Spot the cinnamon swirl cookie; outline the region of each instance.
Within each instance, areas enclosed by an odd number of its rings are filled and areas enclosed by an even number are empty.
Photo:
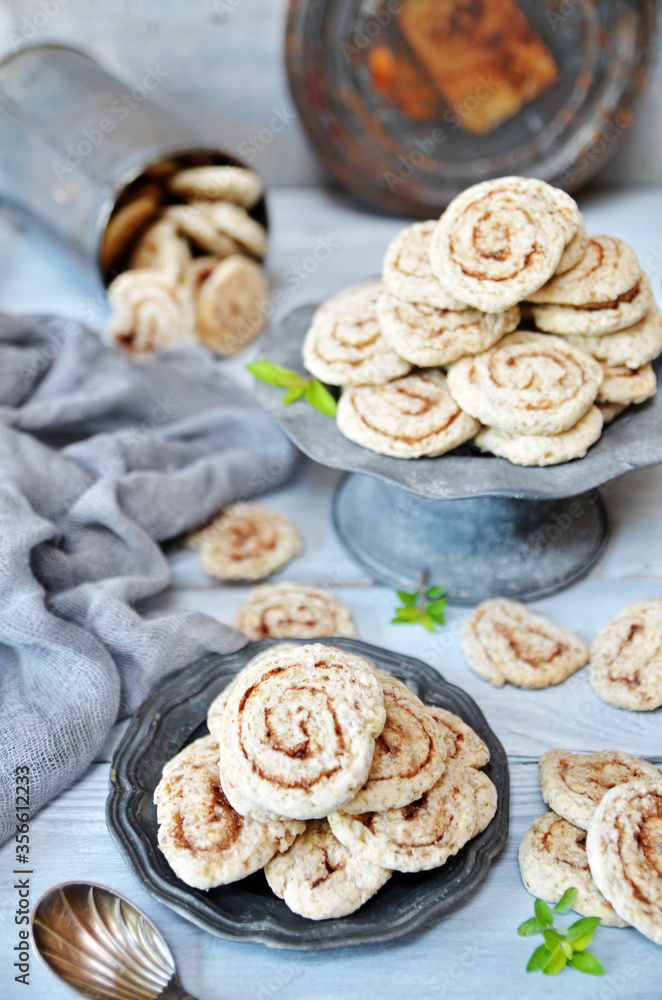
[[[267,250],[267,234],[265,228],[239,205],[227,201],[208,204],[202,203],[194,204],[217,233],[228,237],[239,247],[240,251],[261,258]]]
[[[399,356],[389,345],[382,333],[377,316],[377,303],[383,292],[382,282],[370,282],[359,285],[326,302],[317,310],[304,340],[303,359],[306,368],[315,378],[332,385],[380,385],[406,374],[412,365]]]
[[[382,683],[386,718],[384,728],[376,740],[373,760],[367,781],[351,802],[343,806],[343,812],[350,814],[396,809],[412,802],[434,786],[444,771],[447,754],[446,744],[442,730],[426,707],[406,685],[386,672],[377,671]]]
[[[494,345],[507,333],[514,331],[519,324],[520,314],[517,305],[502,313],[484,313],[468,308],[461,312],[440,309],[426,304],[405,302],[387,293],[378,302],[377,315],[383,335],[394,350],[409,362],[424,367],[432,367],[452,362],[462,357],[479,353]]]
[[[640,269],[636,254],[623,240],[607,236],[590,237],[584,256],[576,266],[562,274],[552,277],[546,284],[526,297],[530,302],[580,306],[595,305],[602,307],[616,298],[633,290],[640,278]]]
[[[251,580],[263,578],[281,568],[301,552],[301,538],[294,524],[282,514],[268,507],[252,503],[237,503],[226,508],[207,524],[186,536],[185,541],[188,547],[199,550],[201,567],[212,577],[223,580]]]
[[[652,397],[656,391],[656,375],[650,362],[635,370],[625,366],[611,366],[603,364],[603,370],[604,378],[599,390],[597,400],[601,402],[623,404],[639,404]]]
[[[457,715],[440,707],[427,705],[427,710],[443,728],[443,734],[446,745],[448,760],[455,760],[468,767],[480,768],[486,765],[490,759],[489,749],[475,731]]]
[[[580,217],[579,225],[574,235],[566,245],[559,263],[555,272],[555,275],[563,274],[578,265],[583,259],[588,248],[589,242],[583,218]]]
[[[430,259],[431,240],[437,225],[437,219],[414,224],[402,230],[389,246],[384,259],[382,277],[388,292],[402,301],[428,305],[439,309],[459,311],[469,308],[442,287],[432,270]]]
[[[561,338],[523,331],[519,331],[505,337],[493,348],[475,357],[461,359],[452,365],[448,373],[448,386],[453,397],[462,410],[489,426],[517,434],[547,435],[558,434],[573,428],[595,401],[604,373],[598,362],[583,351]]]
[[[221,692],[216,697],[211,703],[207,712],[207,725],[212,736],[219,742],[221,738],[221,723],[223,712],[231,691],[233,681],[231,680]],[[249,660],[244,669],[248,669],[253,667],[261,662],[263,658],[268,657],[277,649],[281,651],[286,650],[295,650],[296,646],[292,644],[287,644],[283,643],[275,647],[270,647]],[[241,808],[237,810],[241,813]]]
[[[206,253],[213,254],[222,258],[240,252],[240,247],[237,242],[224,232],[219,231],[212,222],[204,205],[172,205],[165,209],[164,216],[174,224],[179,232],[188,237],[195,245]]]
[[[158,211],[161,199],[160,189],[157,185],[147,184],[136,192],[134,197],[114,212],[108,223],[104,234],[101,255],[101,263],[103,271],[111,271],[123,258],[145,227]]]
[[[473,769],[449,761],[441,778],[434,787],[415,801],[399,809],[351,815],[341,811],[332,814],[328,817],[331,828],[338,839],[357,857],[389,869],[404,872],[428,870],[442,865],[474,836],[477,827],[481,825],[478,809],[478,794],[470,773]]]
[[[473,437],[481,424],[461,410],[450,394],[445,376],[439,370],[428,370],[415,373],[382,386],[366,386],[343,389],[337,409],[337,425],[340,432],[348,439],[377,453],[407,459],[443,454]]]
[[[597,336],[569,336],[570,340],[605,364],[612,366],[626,366],[632,369],[637,369],[658,357],[662,350],[662,316],[654,301],[642,320],[632,326],[618,332]]]
[[[463,627],[461,645],[469,666],[480,676],[498,686],[510,683],[516,686],[530,688],[543,688],[560,683],[586,663],[589,656],[589,650],[578,635],[567,629],[558,626],[542,616],[535,614],[519,602],[503,598],[497,598],[483,602],[477,606]]]
[[[655,778],[643,778],[615,787],[606,793],[592,818],[587,835],[587,854],[593,876],[599,889],[621,917],[657,944],[662,944],[662,774]]]
[[[218,745],[212,736],[194,741],[166,764],[154,794],[157,811],[159,847],[177,876],[195,888],[206,889],[236,881],[260,869],[278,852],[287,850],[306,824],[295,821],[258,823],[240,816],[230,805],[221,788],[218,758]]]
[[[168,274],[155,270],[131,270],[121,273],[108,288],[109,301],[113,312],[107,326],[116,343],[126,351],[136,354],[144,354],[194,340],[194,320],[191,302],[185,289],[173,284]]]
[[[539,761],[539,774],[543,799],[550,808],[576,826],[587,829],[598,804],[609,789],[639,778],[650,780],[662,779],[662,773],[651,764],[620,751],[602,751],[590,754],[576,754],[558,749],[552,749],[543,754]]]
[[[268,311],[268,282],[263,268],[255,261],[242,254],[232,254],[220,262],[200,285],[195,302],[198,336],[212,351],[221,356],[232,356],[245,348],[263,331]]]
[[[575,203],[565,194],[541,181],[517,177],[506,177],[480,183],[468,188],[454,199],[441,217],[432,239],[430,259],[433,272],[443,287],[472,306],[485,312],[501,312],[528,298],[552,276],[560,263],[564,249],[577,232],[581,217]]]
[[[619,296],[601,303],[576,306],[571,305],[526,303],[522,308],[531,315],[538,329],[546,332],[567,335],[594,337],[612,333],[629,328],[643,319],[653,304],[652,291],[648,277],[642,271],[638,280],[632,288]]]
[[[265,874],[268,884],[276,895],[283,899],[292,911],[310,919],[318,920],[342,917],[355,911],[376,893],[392,876],[390,871],[354,856],[335,836],[326,819],[321,819],[307,823],[305,832],[299,835],[287,852],[271,860],[265,867]]]
[[[612,622],[599,632],[591,645],[591,657],[589,669],[589,680],[595,692],[602,700],[616,707],[637,711],[650,711],[662,706],[662,600],[654,599],[629,605],[616,615]]]
[[[551,903],[557,903],[567,889],[577,888],[577,897],[572,909],[581,915],[601,917],[602,925],[620,927],[627,926],[597,888],[591,873],[586,850],[586,831],[574,825],[552,811],[538,816],[522,839],[518,852],[518,861],[522,879],[527,890],[533,895]]]
[[[218,166],[210,165],[184,169],[176,173],[169,181],[169,188],[172,193],[187,200],[228,200],[249,209],[258,201],[262,194],[262,186],[259,176],[252,171],[242,167],[227,165]]]
[[[588,450],[601,436],[604,421],[600,408],[594,404],[588,411],[575,425],[568,430],[555,435],[533,435],[515,434],[489,427],[482,428],[474,439],[475,444],[482,450],[506,459],[514,464],[524,466],[547,466],[559,464],[585,456]]]
[[[243,797],[258,806],[276,814],[301,819],[321,818],[350,801],[367,780],[377,739],[386,719],[381,683],[373,665],[363,658],[319,643],[277,650],[237,676],[224,709],[221,726],[221,766]]]
[[[496,787],[484,772],[473,767],[466,767],[466,774],[474,787],[476,811],[476,819],[472,835],[474,837],[486,829],[496,812],[498,799]]]
[[[313,638],[337,635],[341,636],[356,637],[356,629],[350,612],[335,596],[319,588],[286,582],[277,584],[267,584],[254,588],[251,592],[250,599],[239,607],[235,615],[234,626],[245,633],[252,641],[267,638]]]
[[[160,219],[149,227],[139,240],[130,258],[129,265],[130,269],[144,269],[162,271],[174,284],[181,279],[191,261],[191,254],[187,242],[178,235],[175,225],[168,219]]]

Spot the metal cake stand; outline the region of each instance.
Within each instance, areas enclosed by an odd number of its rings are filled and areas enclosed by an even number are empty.
[[[514,466],[505,460],[480,453],[471,443],[438,458],[406,460],[379,455],[352,443],[339,433],[334,421],[300,400],[288,406],[282,405],[283,390],[257,382],[257,398],[273,414],[296,445],[315,462],[347,471],[336,492],[333,506],[335,526],[345,546],[375,581],[416,589],[423,570],[431,582],[443,584],[452,603],[471,604],[496,595],[534,599],[566,587],[586,573],[604,549],[609,521],[597,487],[625,473],[662,464],[662,393],[609,424],[585,458],[557,466],[536,468]],[[298,307],[263,338],[263,356],[274,363],[305,373],[301,358],[302,343],[316,305]]]

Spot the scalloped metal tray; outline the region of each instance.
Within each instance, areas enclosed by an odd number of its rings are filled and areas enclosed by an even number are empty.
[[[316,922],[292,913],[283,901],[273,895],[262,872],[235,883],[206,892],[189,887],[175,876],[157,845],[156,811],[152,798],[164,764],[187,743],[207,732],[205,721],[208,705],[247,661],[275,640],[255,642],[232,654],[208,656],[162,686],[146,700],[136,714],[113,758],[106,818],[111,835],[139,883],[157,899],[202,928],[224,938],[262,943],[270,947],[319,950],[382,942],[408,935],[449,914],[469,897],[486,876],[493,861],[504,845],[508,833],[509,777],[506,753],[475,702],[462,689],[450,684],[426,663],[354,639],[334,638],[323,642],[364,656],[404,680],[424,701],[453,710],[473,727],[490,748],[491,760],[485,770],[498,789],[498,811],[486,830],[440,868],[414,875],[396,874],[366,905],[347,917]]]

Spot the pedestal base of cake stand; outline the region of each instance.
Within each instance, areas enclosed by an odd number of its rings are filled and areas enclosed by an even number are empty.
[[[374,580],[398,588],[417,590],[422,569],[431,584],[443,585],[450,603],[473,604],[496,595],[531,600],[567,587],[587,572],[602,552],[609,534],[605,507],[597,491],[568,499],[526,500],[509,497],[482,497],[445,501],[425,499],[368,475],[348,474],[340,483],[334,497],[333,513],[336,529],[344,545]]]

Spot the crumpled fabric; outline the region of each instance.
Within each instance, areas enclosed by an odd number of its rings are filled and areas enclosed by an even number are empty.
[[[205,522],[227,503],[256,496],[288,479],[297,454],[275,422],[232,382],[223,377],[205,349],[196,345],[138,361],[108,346],[80,324],[62,319],[0,316],[0,842],[15,832],[16,767],[29,767],[31,815],[81,774],[102,748],[115,721],[132,713],[158,682],[209,652],[232,652],[247,643],[245,635],[204,613],[188,612],[142,615],[136,604],[166,588],[171,575],[160,544]]]

